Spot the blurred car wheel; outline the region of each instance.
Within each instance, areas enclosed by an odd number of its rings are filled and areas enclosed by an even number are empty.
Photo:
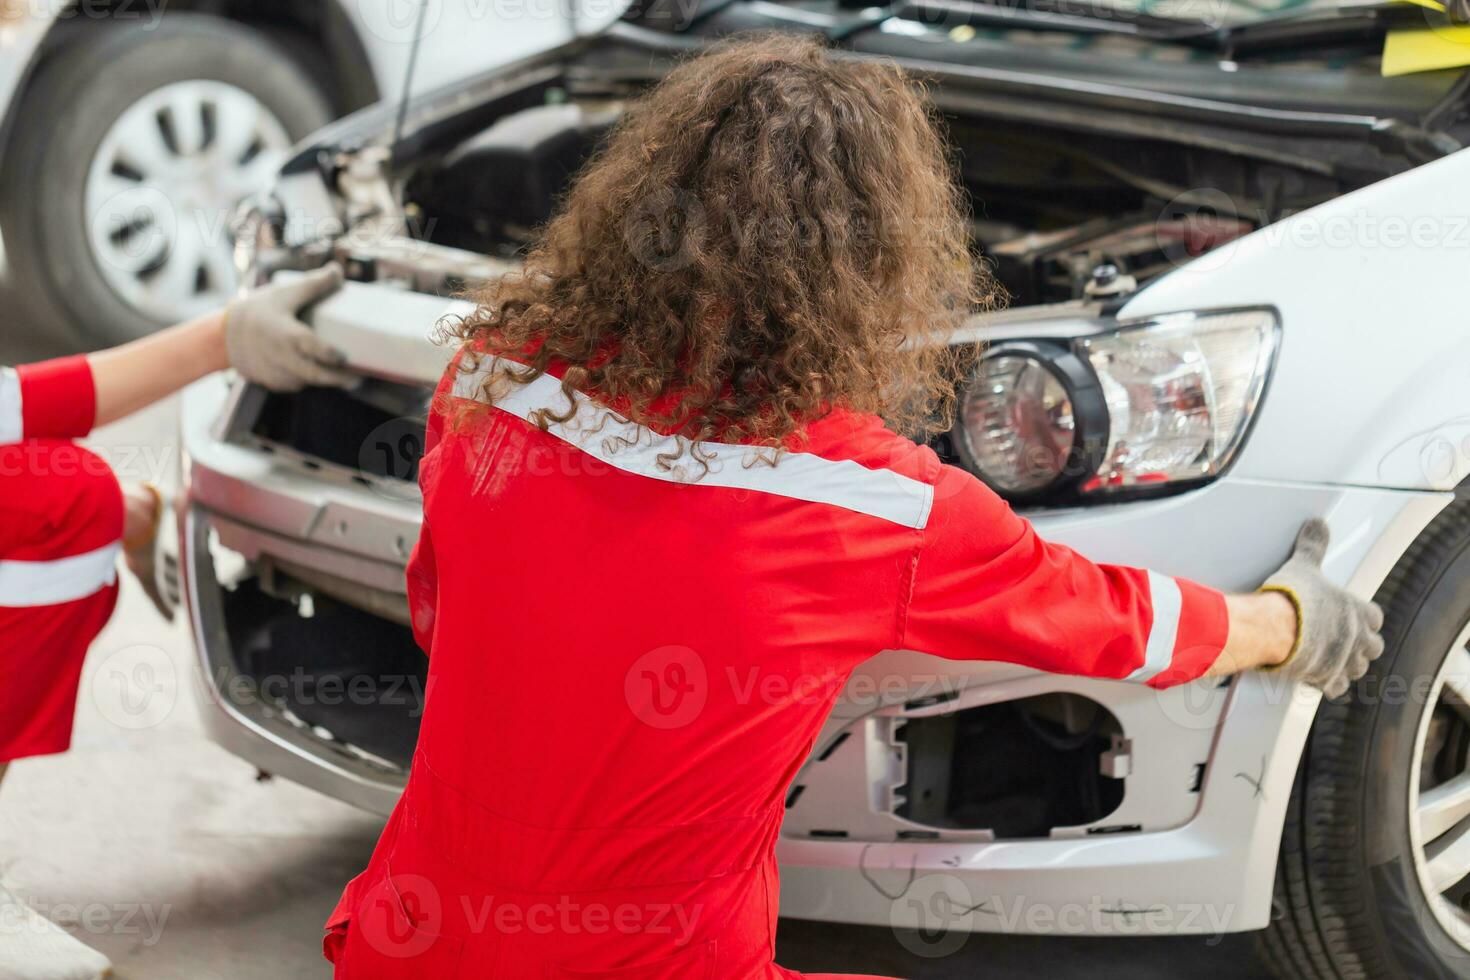
[[[331,119],[327,98],[315,81],[265,35],[243,25],[204,15],[170,14],[156,25],[90,24],[43,67],[24,99],[14,138],[15,166],[4,183],[3,229],[15,284],[74,323],[95,343],[116,343],[222,305],[236,288],[228,220],[236,202],[272,179],[291,144]]]

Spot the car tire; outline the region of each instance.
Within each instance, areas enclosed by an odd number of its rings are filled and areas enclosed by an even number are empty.
[[[159,302],[143,305],[130,300],[117,286],[117,268],[104,273],[86,196],[105,142],[130,108],[144,106],[150,94],[160,96],[194,84],[207,92],[245,95],[264,110],[259,125],[271,127],[273,154],[325,124],[332,116],[326,96],[314,80],[261,32],[221,18],[200,14],[170,13],[155,25],[109,22],[76,23],[56,56],[42,66],[22,98],[0,189],[0,217],[12,279],[36,307],[76,326],[86,342],[112,344],[141,336],[177,317],[166,309],[167,289]],[[223,210],[212,197],[209,232],[200,231],[198,241],[206,245],[226,238],[228,222],[213,212]],[[203,125],[202,147],[224,135]],[[180,150],[170,141],[166,147],[176,155],[159,165],[177,167]],[[166,209],[181,228],[177,202],[170,201]],[[227,290],[224,275],[211,291]],[[171,186],[166,177],[147,186]],[[219,201],[231,192],[214,190]]]
[[[1424,776],[1416,748],[1439,711],[1449,711],[1456,726],[1461,713],[1437,704],[1441,670],[1463,651],[1470,623],[1470,500],[1456,500],[1436,518],[1396,566],[1375,598],[1385,608],[1386,653],[1347,696],[1321,704],[1305,747],[1288,806],[1276,873],[1273,920],[1257,944],[1265,962],[1275,975],[1294,980],[1394,979],[1470,978],[1470,923],[1458,927],[1448,906],[1438,907],[1427,884],[1422,886],[1411,804]],[[1430,753],[1431,760],[1448,760],[1455,769],[1463,766],[1470,728],[1461,728],[1445,751]],[[1454,904],[1464,911],[1468,886],[1455,885]]]

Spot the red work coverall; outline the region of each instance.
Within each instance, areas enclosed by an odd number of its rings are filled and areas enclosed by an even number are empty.
[[[12,369],[0,367],[0,762],[63,751],[69,748],[82,665],[87,648],[109,619],[117,596],[116,564],[123,528],[123,501],[112,469],[97,455],[69,441],[89,433],[95,417],[95,391],[89,363],[79,355]]]
[[[908,649],[953,658],[1009,661],[1050,671],[1170,685],[1200,677],[1226,643],[1227,616],[1220,592],[1143,570],[1098,565],[1041,538],[980,481],[886,429],[878,418],[839,410],[807,426],[807,440],[773,467],[748,460],[749,447],[705,445],[715,455],[705,475],[684,455],[671,474],[658,461],[675,443],[579,397],[577,417],[544,433],[525,419],[536,408],[566,406],[554,376],[515,388],[494,407],[448,422],[478,390],[478,375],[441,382],[421,472],[426,521],[407,573],[414,632],[430,658],[427,706],[409,782],[365,872],[351,882],[327,925],[326,950],[339,978],[615,978],[619,980],[773,980],[800,976],[773,963],[779,880],[774,854],[786,791],[852,669],[881,650]]]

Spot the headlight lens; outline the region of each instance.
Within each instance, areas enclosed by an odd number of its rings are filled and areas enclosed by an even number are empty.
[[[1052,484],[1060,474],[1075,443],[1076,421],[1071,399],[1059,376],[1040,358],[1012,353],[984,359],[973,382],[962,397],[960,437],[981,471],[986,473],[995,487],[1003,492],[1030,493]]]
[[[1263,389],[1276,346],[1277,326],[1274,314],[1264,309],[1214,314],[1184,314],[1170,316],[1077,341],[1076,347],[1096,371],[1106,399],[1110,421],[1107,448],[1097,473],[1081,487],[1084,493],[1099,493],[1209,478],[1220,474],[1238,450]]]
[[[1064,343],[1007,342],[991,348],[962,396],[951,444],[959,461],[1008,499],[1023,501],[1171,489],[1219,475],[1238,451],[1264,387],[1277,345],[1278,325],[1272,310],[1248,310],[1201,314],[1187,313],[1120,325],[1118,329]]]
[[[1107,442],[1106,410],[1101,389],[1090,367],[1076,354],[1061,344],[1019,342],[1000,345],[989,350],[962,394],[951,443],[962,464],[981,477],[999,493],[1013,500],[1031,499],[1070,488],[1095,472]]]

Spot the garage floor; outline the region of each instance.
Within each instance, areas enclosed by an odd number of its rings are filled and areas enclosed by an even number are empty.
[[[204,739],[198,722],[190,640],[182,624],[163,624],[131,581],[126,583],[115,618],[91,651],[79,703],[75,747],[68,755],[17,762],[0,790],[0,868],[38,908],[114,959],[121,980],[285,980],[329,976],[319,951],[320,928],[342,884],[365,863],[382,821],[282,780],[259,780],[251,769]],[[1206,939],[1063,940],[1032,937],[972,936],[958,952],[934,959],[911,954],[891,932],[784,920],[779,938],[782,964],[798,969],[863,970],[913,978],[1035,978],[1251,978],[1265,975],[1252,965],[1250,936]],[[97,435],[134,480],[177,465],[173,406],[164,406]],[[34,335],[8,292],[0,288],[0,365],[62,352],[67,342]]]

